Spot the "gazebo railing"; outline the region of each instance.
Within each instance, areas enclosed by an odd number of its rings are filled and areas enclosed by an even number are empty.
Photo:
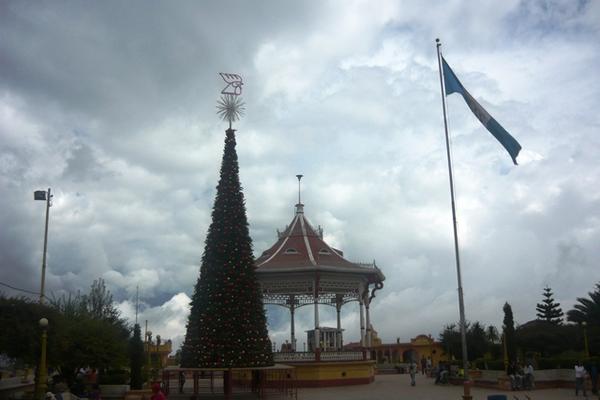
[[[365,355],[368,360],[368,351],[364,356],[363,352],[353,351],[338,351],[330,352],[324,351],[326,352],[321,352],[320,357],[321,361],[362,361]]]
[[[294,362],[339,361],[362,361],[370,359],[370,351],[321,351],[318,358],[316,352],[278,352],[274,353],[274,359],[277,363]]]

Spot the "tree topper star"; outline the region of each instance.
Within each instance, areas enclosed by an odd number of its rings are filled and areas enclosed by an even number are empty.
[[[217,103],[217,113],[219,117],[225,121],[229,122],[230,130],[231,128],[231,122],[241,119],[239,118],[244,115],[245,109],[245,104],[240,97],[228,94],[221,96]]]

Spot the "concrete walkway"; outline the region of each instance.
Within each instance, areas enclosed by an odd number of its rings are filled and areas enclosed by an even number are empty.
[[[441,385],[435,385],[433,379],[418,375],[415,388],[410,386],[410,377],[406,374],[397,374],[395,375],[377,375],[375,380],[372,384],[341,387],[321,388],[303,388],[298,390],[298,400],[305,400],[462,400],[463,386]],[[498,394],[505,394],[508,400],[542,400],[585,399],[582,395],[576,398],[573,389],[550,389],[526,391],[506,391],[476,388],[472,388],[473,400],[487,400],[487,395]],[[598,395],[593,397],[588,390],[588,400],[598,399]]]

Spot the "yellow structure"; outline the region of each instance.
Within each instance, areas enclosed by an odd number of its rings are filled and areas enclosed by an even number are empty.
[[[149,360],[151,367],[156,368],[162,368],[168,366],[168,359],[169,355],[172,351],[172,344],[171,340],[167,340],[166,342],[154,341],[154,343],[150,337],[150,340],[147,339],[144,343],[144,348],[146,360]]]
[[[289,368],[293,374],[295,387],[320,387],[365,384],[373,382],[375,374],[375,362],[369,360],[365,361],[352,361],[310,362],[296,363],[289,365],[276,364],[275,368],[280,367]],[[239,381],[250,381],[252,372],[251,368],[235,370],[235,379]]]
[[[378,338],[375,330],[372,330],[373,334],[373,344],[371,348],[371,359],[376,360],[377,364],[393,364],[406,363],[413,361],[419,363],[423,359],[431,359],[431,366],[435,366],[441,361],[448,361],[443,349],[442,344],[436,341],[429,335],[419,335],[407,342],[401,342],[397,339],[396,343],[389,344],[385,344]],[[361,348],[359,343],[351,343],[344,347],[349,350]]]
[[[375,369],[375,362],[368,360],[366,361],[343,361],[293,364],[296,372],[297,385],[300,387],[314,387],[337,386],[359,384],[366,384],[374,381]]]

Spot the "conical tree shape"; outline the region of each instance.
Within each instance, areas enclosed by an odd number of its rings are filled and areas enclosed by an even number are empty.
[[[560,306],[560,303],[556,303],[554,300],[552,291],[550,287],[546,286],[543,290],[544,290],[542,303],[537,303],[536,307],[537,315],[538,319],[546,321],[556,325],[561,325],[564,314]]]
[[[254,260],[243,195],[239,179],[239,171],[234,130],[228,129],[226,133],[225,145],[216,197],[212,214],[212,222],[208,231],[199,277],[192,300],[186,335],[182,350],[181,367],[219,368],[244,367],[259,367],[273,365],[273,356],[266,326],[266,319],[260,287],[255,272]]]
[[[141,330],[139,324],[134,324],[134,331],[129,343],[130,361],[130,383],[131,389],[137,390],[142,389],[143,381],[142,370],[144,362],[144,346],[141,337]]]

